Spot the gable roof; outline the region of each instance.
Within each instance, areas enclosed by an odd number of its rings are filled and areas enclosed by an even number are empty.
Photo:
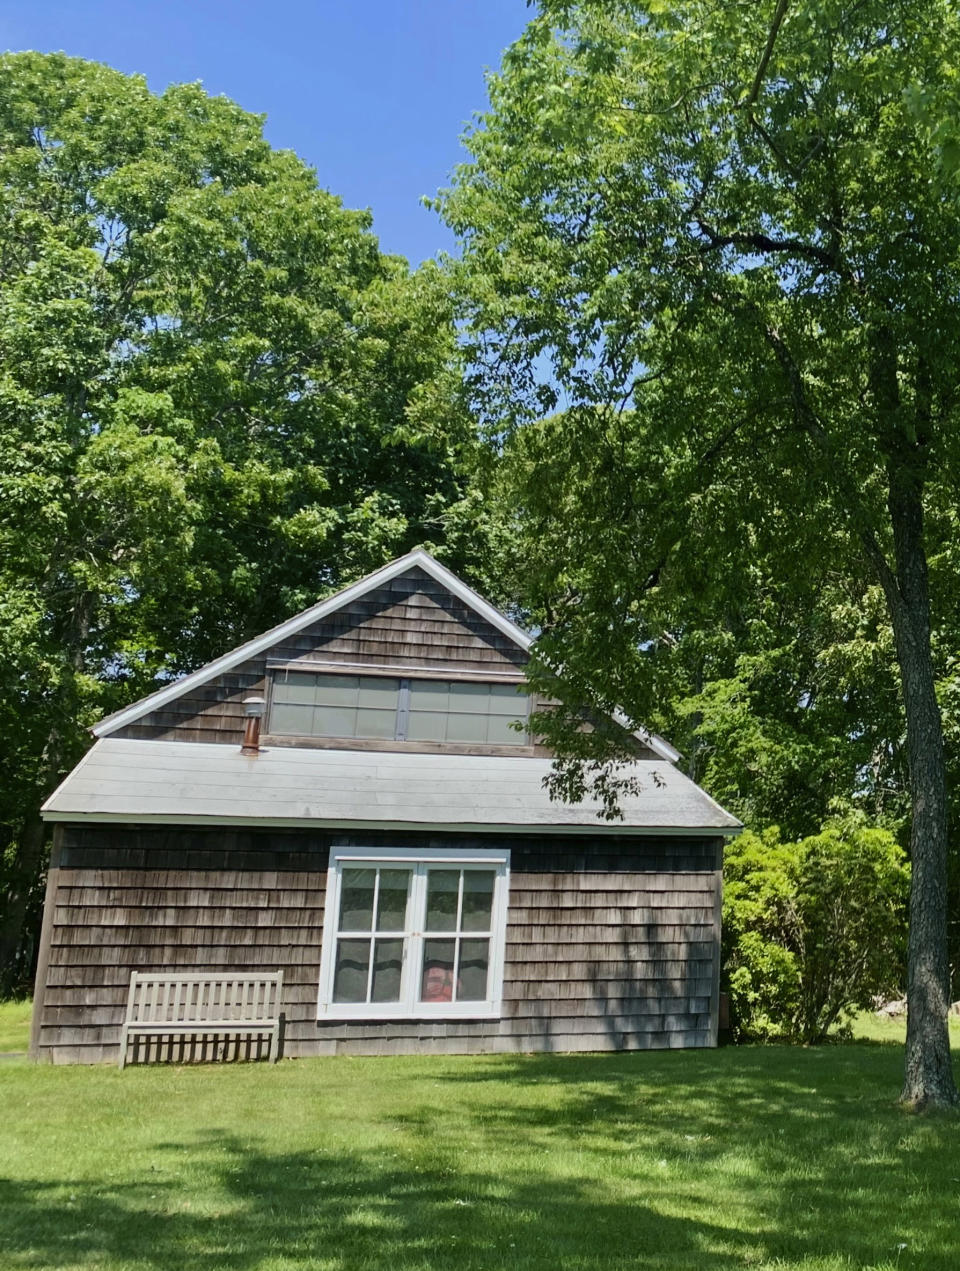
[[[488,602],[427,552],[418,548],[225,654],[135,703],[103,718],[91,730],[96,737],[105,737],[260,654],[417,566],[444,587],[477,615],[503,634],[523,652],[529,652],[534,638]],[[661,758],[673,764],[680,754],[662,738],[641,729],[636,735]],[[621,726],[630,727],[626,717],[618,712],[614,717]]]

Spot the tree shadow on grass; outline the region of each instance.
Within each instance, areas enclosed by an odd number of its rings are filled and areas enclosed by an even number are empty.
[[[46,1183],[9,1179],[0,1186],[0,1266],[5,1268],[175,1271],[485,1271],[502,1267],[529,1271],[724,1270],[742,1266],[954,1271],[959,1264],[956,1122],[904,1115],[893,1105],[900,1071],[897,1056],[871,1048],[804,1051],[770,1048],[693,1054],[507,1057],[470,1061],[388,1061],[400,1092],[373,1123],[375,1146],[348,1148],[318,1120],[313,1150],[270,1151],[257,1144],[255,1124],[243,1140],[225,1130],[210,1130],[180,1142],[156,1142],[150,1152],[155,1168],[123,1171],[123,1182],[111,1186],[109,1162],[96,1183],[69,1177]],[[361,1093],[378,1060],[338,1071]]]
[[[957,1150],[957,1114],[917,1117],[896,1104],[902,1078],[902,1049],[851,1045],[839,1047],[740,1047],[708,1052],[512,1057],[509,1069],[489,1074],[478,1068],[456,1076],[458,1082],[506,1081],[516,1098],[495,1104],[477,1097],[464,1100],[488,1128],[504,1136],[576,1141],[593,1154],[624,1157],[638,1152],[664,1169],[664,1183],[693,1198],[699,1190],[709,1207],[720,1189],[729,1188],[741,1212],[765,1235],[758,1243],[770,1265],[805,1266],[809,1258],[834,1259],[837,1267],[960,1268],[960,1157]],[[541,1089],[546,1082],[563,1092],[546,1110],[522,1095],[525,1089]],[[437,1133],[436,1124],[425,1124],[421,1133]],[[721,1265],[705,1257],[702,1266]]]
[[[222,1135],[191,1147],[192,1153],[215,1155],[221,1204],[211,1210],[193,1212],[188,1179],[148,1177],[115,1188],[87,1186],[76,1182],[39,1184],[6,1180],[0,1184],[0,1210],[4,1215],[0,1252],[4,1268],[128,1267],[186,1271],[251,1271],[274,1267],[338,1271],[440,1269],[483,1271],[498,1267],[590,1271],[624,1268],[694,1267],[733,1268],[755,1259],[756,1240],[700,1221],[663,1215],[645,1204],[613,1198],[590,1180],[500,1177],[454,1167],[442,1160],[417,1164],[360,1153],[261,1154]]]

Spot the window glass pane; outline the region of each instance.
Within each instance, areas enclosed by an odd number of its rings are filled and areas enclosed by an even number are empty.
[[[529,697],[516,685],[499,685],[495,684],[490,686],[490,692],[488,710],[494,714],[504,714],[509,715],[513,718],[525,718],[528,712]]]
[[[425,940],[424,945],[424,955],[420,997],[422,1002],[451,1002],[454,998],[454,967],[456,942],[453,938],[444,940]]]
[[[448,718],[448,714],[437,712],[415,711],[411,709],[408,726],[407,735],[409,740],[443,741],[446,736],[446,725]]]
[[[464,877],[461,927],[462,931],[490,931],[494,883],[495,875],[494,871],[478,870],[464,870]]]
[[[312,705],[315,699],[314,676],[294,676],[287,680],[278,680],[274,686],[273,699],[274,703],[295,703]]]
[[[488,739],[491,744],[510,745],[526,745],[526,732],[518,731],[511,726],[512,721],[518,716],[499,716],[495,715],[488,718]]]
[[[395,1002],[400,1000],[403,953],[403,938],[398,938],[376,939],[371,996],[371,1002]]]
[[[312,732],[314,707],[307,705],[293,705],[279,703],[275,700],[271,709],[270,718],[270,732],[279,735],[308,735]]]
[[[412,680],[410,684],[410,704],[412,710],[445,711],[449,708],[448,697],[449,685],[447,681]]]
[[[487,739],[488,717],[483,714],[459,714],[451,713],[447,718],[446,740],[451,741],[485,743]]]
[[[488,713],[491,686],[482,683],[450,683],[450,709],[457,712]]]
[[[428,873],[428,885],[426,907],[425,930],[431,932],[452,931],[456,929],[460,871],[455,869],[430,869]]]
[[[345,868],[342,872],[339,931],[370,931],[372,926],[373,907],[376,870],[371,868]]]
[[[356,713],[356,721],[355,730],[352,735],[364,738],[394,738],[396,729],[396,708],[388,710],[358,709]]]
[[[356,712],[354,708],[347,707],[322,705],[315,708],[312,731],[314,735],[332,737],[350,737],[355,735]]]
[[[318,675],[317,679],[316,699],[317,703],[330,706],[355,706],[357,702],[358,689],[359,681],[357,677]]]
[[[410,877],[410,870],[381,869],[378,900],[377,931],[403,931],[406,927],[406,911]]]
[[[357,940],[338,940],[334,978],[333,1001],[337,1003],[350,1003],[365,1002],[367,998],[367,984],[369,967],[370,943],[369,939]]]
[[[487,989],[489,966],[489,940],[463,939],[460,945],[460,958],[457,985],[457,1001],[485,1001],[489,995]]]
[[[360,681],[359,688],[358,705],[362,707],[388,710],[392,712],[396,711],[399,686],[399,681],[392,679],[380,679],[371,677]]]

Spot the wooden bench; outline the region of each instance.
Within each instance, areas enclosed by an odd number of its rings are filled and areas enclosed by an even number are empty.
[[[121,1033],[119,1067],[125,1067],[129,1040],[138,1036],[161,1036],[270,1034],[270,1062],[277,1062],[281,1022],[282,971],[255,974],[159,974],[132,972],[125,1018]]]

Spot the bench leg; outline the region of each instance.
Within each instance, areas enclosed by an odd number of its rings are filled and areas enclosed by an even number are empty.
[[[269,1057],[270,1063],[276,1063],[278,1056],[279,1034],[279,1023],[271,1030],[271,1039]]]
[[[124,1026],[121,1033],[120,1046],[120,1052],[118,1064],[119,1069],[122,1071],[125,1065],[128,1043],[128,1028]]]

